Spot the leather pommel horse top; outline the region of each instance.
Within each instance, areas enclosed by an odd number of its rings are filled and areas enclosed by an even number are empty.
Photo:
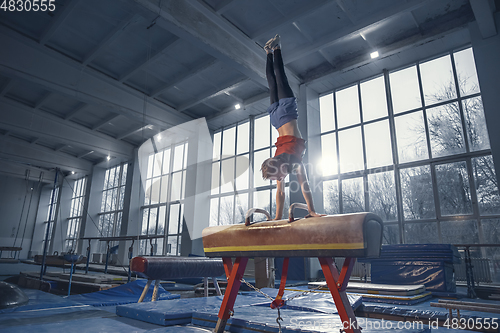
[[[301,219],[290,222],[286,220],[258,222],[248,225],[242,224],[217,226],[205,228],[202,233],[205,255],[209,257],[323,257],[351,257],[366,258],[379,256],[382,239],[383,222],[377,215],[370,213],[355,213],[351,214],[334,215]]]

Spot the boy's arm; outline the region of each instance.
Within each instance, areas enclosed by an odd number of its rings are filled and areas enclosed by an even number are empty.
[[[276,202],[276,213],[275,220],[281,220],[284,206],[285,194],[284,195],[285,180],[281,180],[283,181],[277,181]]]
[[[320,214],[316,213],[314,206],[312,195],[310,189],[306,171],[304,166],[303,163],[300,163],[298,169],[297,167],[296,172],[297,178],[301,187],[302,193],[305,199],[306,203],[307,204],[309,213],[307,217],[317,217],[324,216],[324,214]]]

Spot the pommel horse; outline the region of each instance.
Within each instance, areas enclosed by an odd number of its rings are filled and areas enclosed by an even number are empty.
[[[284,305],[282,298],[285,288],[289,257],[318,257],[329,289],[334,301],[346,333],[361,332],[346,294],[346,289],[356,258],[370,258],[379,257],[382,242],[383,222],[377,215],[370,213],[360,213],[307,218],[295,220],[293,214],[294,208],[308,209],[305,204],[295,203],[290,206],[288,220],[270,221],[271,217],[267,211],[256,208],[252,208],[246,213],[245,224],[224,225],[205,228],[202,233],[205,255],[209,257],[222,257],[228,283],[218,316],[218,320],[214,332],[223,332],[232,311],[249,257],[285,257],[280,286],[276,299],[272,302],[271,307],[278,308]],[[250,223],[250,216],[254,213],[264,213],[269,221]],[[344,264],[339,274],[332,257],[345,257]],[[234,266],[230,257],[236,257]]]
[[[220,259],[216,259],[203,257],[162,257],[140,256],[132,258],[130,264],[131,270],[141,277],[146,278],[148,281],[139,299],[139,303],[143,301],[153,280],[155,284],[153,292],[152,301],[156,301],[159,287],[161,280],[196,277],[204,277],[204,282],[205,296],[208,296],[208,277],[211,277],[215,288],[218,295],[222,295],[221,294],[216,278],[224,273],[223,263]]]

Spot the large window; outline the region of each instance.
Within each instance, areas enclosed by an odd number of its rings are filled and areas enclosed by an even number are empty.
[[[250,180],[251,171],[249,167],[250,163],[250,123],[248,121],[215,133],[214,138],[212,172],[212,177],[210,213],[210,225],[222,225],[242,222],[245,214],[249,207],[251,191]]]
[[[140,250],[141,254],[166,255],[180,255],[181,237],[183,225],[183,218],[186,176],[188,143],[182,143],[168,148],[164,150],[150,155],[148,161],[148,167],[146,179],[146,191],[144,204],[142,207],[142,229],[141,234],[151,236],[163,236],[158,238],[152,238],[149,240],[141,240]]]
[[[68,219],[67,231],[65,243],[64,247],[67,252],[76,250],[77,244],[78,239],[80,230],[81,220],[83,216],[83,208],[85,196],[86,179],[85,177],[79,179],[75,181],[72,190],[73,190],[70,209],[70,216]]]
[[[500,201],[473,56],[472,49],[468,48],[381,75],[322,96],[320,100],[323,188],[324,207],[328,214],[367,211],[376,212],[385,222],[384,243],[487,243],[498,242],[498,232],[494,231],[496,238],[491,235],[500,220]]]
[[[59,194],[60,187],[58,186],[51,189],[48,203],[47,216],[44,222],[44,233],[43,237],[42,250],[45,246],[45,242],[47,242],[46,248],[48,254],[50,250],[51,241],[53,236],[53,227],[56,220],[58,208]],[[49,228],[48,234],[47,232],[47,228]],[[46,240],[46,235],[48,237]]]
[[[102,195],[101,210],[99,214],[99,224],[100,236],[107,237],[116,237],[120,235],[121,224],[122,220],[123,204],[125,189],[128,163],[124,163],[108,169],[105,171],[105,177]],[[106,253],[106,242],[99,242],[100,250],[102,253]],[[116,245],[110,243],[111,246]]]
[[[277,136],[277,131],[271,126],[269,116],[266,114],[258,118],[254,118],[231,127],[226,128],[214,134],[214,146],[212,170],[212,180],[211,211],[210,225],[219,225],[239,223],[243,222],[248,208],[255,207],[267,210],[271,215],[275,217],[276,205],[276,182],[262,179],[260,168],[263,161],[274,155]],[[285,198],[284,218],[288,217],[289,193],[287,182],[285,192]],[[253,217],[254,221],[265,220],[265,215],[257,214]]]

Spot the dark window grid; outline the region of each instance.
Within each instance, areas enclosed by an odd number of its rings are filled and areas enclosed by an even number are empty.
[[[59,202],[59,194],[60,186],[58,186],[54,189],[52,189],[49,198],[47,217],[46,221],[43,222],[45,225],[42,243],[43,245],[46,240],[47,242],[47,251],[50,252],[50,247],[52,244],[52,240],[54,236],[55,230],[53,227],[56,221],[58,212]],[[49,227],[48,240],[45,239],[45,235],[47,235],[47,227]],[[50,215],[52,206],[52,215]]]
[[[81,221],[81,217],[76,217],[78,218],[73,218],[69,219],[68,223],[68,227],[66,240],[67,242],[71,241],[75,243],[77,242],[79,235],[79,229]]]
[[[59,191],[59,186],[55,188],[55,192],[53,188],[51,191],[51,195],[50,193],[48,208],[46,221],[43,222],[47,222],[49,221],[53,222],[55,221],[56,213],[58,205]],[[54,202],[52,202],[52,198],[54,198]],[[52,217],[49,215],[52,213]],[[51,211],[51,205],[52,207],[52,212]]]
[[[71,201],[71,205],[70,218],[68,218],[68,227],[67,231],[66,236],[67,249],[72,248],[77,244],[78,240],[80,224],[83,214],[84,189],[86,184],[86,178],[82,178],[75,181],[75,189]]]
[[[426,135],[428,152],[432,183],[432,187],[434,198],[434,203],[438,233],[439,242],[442,242],[441,221],[453,221],[461,218],[474,219],[479,222],[479,211],[477,203],[477,199],[472,172],[471,156],[469,146],[469,139],[465,132],[466,130],[465,121],[462,104],[462,99],[460,92],[457,73],[454,59],[452,51],[448,55],[451,61],[453,77],[457,98],[439,103],[436,103],[427,105],[424,96],[420,68],[420,62],[417,62],[416,67],[421,99],[423,107],[423,112],[424,124]],[[454,102],[458,104],[462,127],[462,134],[465,144],[466,152],[457,156],[458,154],[450,156],[446,156],[440,159],[441,163],[437,162],[435,158],[433,158],[430,139],[427,115],[427,109],[430,108],[448,105]],[[458,218],[455,216],[449,217],[441,214],[441,206],[439,194],[436,169],[436,165],[440,165],[463,161],[462,155],[465,158],[469,180],[469,186],[473,209],[473,214],[461,214]],[[481,96],[478,92],[474,97]],[[432,59],[439,59],[442,55]],[[468,96],[470,99],[472,96]]]
[[[102,222],[102,227],[107,229],[106,230],[101,230],[101,236],[109,236],[118,235],[119,231],[118,228],[121,227],[121,215],[123,208],[120,203],[121,188],[126,185],[122,178],[126,164],[121,164],[105,171],[105,187],[103,191],[103,200],[101,210],[101,212],[97,214]],[[108,207],[108,202],[111,205]]]
[[[254,183],[253,175],[256,171],[249,172],[248,181],[248,189],[236,190],[235,183],[233,183],[233,190],[228,192],[221,193],[222,179],[222,161],[234,158],[234,163],[233,168],[234,172],[233,179],[236,179],[236,171],[237,173],[236,165],[237,157],[247,155],[248,153],[249,157],[250,165],[252,165],[253,159],[253,155],[257,152],[261,151],[272,148],[274,146],[271,142],[272,140],[271,125],[269,128],[270,141],[269,146],[260,148],[256,150],[252,150],[253,144],[253,140],[255,133],[255,119],[251,116],[249,127],[249,136],[250,134],[249,143],[249,152],[237,154],[238,140],[239,136],[238,129],[238,125],[236,125],[235,142],[235,148],[234,155],[224,158],[220,158],[211,164],[219,163],[218,187],[219,189],[217,194],[210,195],[210,199],[215,198],[219,198],[218,202],[217,219],[217,225],[220,225],[221,209],[221,202],[223,197],[233,196],[233,205],[232,203],[233,210],[232,215],[234,220],[237,202],[237,195],[248,193],[248,208],[253,204],[253,195],[257,188],[255,188]],[[223,136],[226,129],[222,129],[219,133],[221,133],[221,143],[218,155],[222,157],[222,155],[224,140]],[[267,188],[272,191],[273,188],[276,188],[276,185],[268,185],[259,187],[257,189]]]
[[[215,162],[224,160],[236,156],[240,156],[244,155],[249,154],[249,150],[242,153],[237,153],[238,146],[239,132],[239,126],[244,124],[248,121],[241,121],[243,122],[239,122],[234,125],[228,126],[223,128],[219,131],[214,134],[214,135],[220,133],[220,141],[221,143],[219,149],[219,156],[217,160],[212,160]],[[226,131],[234,127],[235,129],[235,143],[234,154],[224,158],[222,158],[222,154],[224,141],[223,134],[224,136],[224,131]]]
[[[462,132],[466,130],[462,105],[462,100],[477,97],[482,93],[467,95],[465,98],[460,95],[455,63],[452,54],[451,59],[457,93],[457,98],[425,106],[425,101],[423,97],[423,91],[420,74],[419,63],[417,63],[417,75],[419,83],[419,88],[423,107],[399,113],[397,117],[417,111],[423,110],[426,130],[426,138],[429,158],[424,160],[399,164],[396,164],[397,158],[397,146],[394,129],[394,116],[392,108],[392,104],[390,100],[390,84],[387,71],[385,74],[386,92],[388,103],[388,117],[379,118],[363,123],[362,112],[360,120],[363,125],[389,119],[390,134],[393,153],[393,160],[396,165],[394,166],[396,178],[396,183],[398,207],[398,217],[402,215],[401,194],[401,186],[399,176],[399,169],[417,165],[427,165],[446,162],[450,163],[456,160],[462,160],[466,157],[471,193],[471,200],[477,203],[477,197],[474,185],[474,178],[472,174],[471,156],[482,156],[490,154],[490,149],[479,151],[477,154],[471,153],[468,147],[468,137],[463,133],[465,141],[467,145],[466,153],[459,154],[437,158],[432,158],[432,151],[430,147],[430,141],[426,114],[424,109],[432,107],[437,107],[455,102],[459,104],[462,124]],[[361,176],[366,177],[368,173],[365,166],[365,170],[358,172],[323,177],[323,181],[337,179],[339,192],[339,207],[342,212],[342,180]],[[328,131],[321,134],[324,135],[335,133],[336,137],[338,170],[340,170],[339,145],[338,134],[339,130],[343,130],[359,126],[359,124],[348,126],[341,129],[338,128],[336,94],[332,93],[334,101],[334,111],[335,130]],[[400,222],[426,222],[438,221],[438,219],[407,221],[402,218]],[[433,182],[433,192],[437,192],[437,184],[434,168],[431,168],[434,175]],[[456,216],[449,217],[445,216],[439,218],[444,221],[449,221],[457,220]],[[362,136],[363,142],[363,152],[365,153],[366,146],[364,140],[364,136]],[[477,216],[479,224],[481,219],[478,213],[474,212],[473,216]],[[441,207],[435,202],[436,212]],[[478,210],[477,204],[473,205],[474,210]],[[437,193],[434,193],[434,201],[438,197]],[[359,88],[359,81],[358,84],[358,93],[361,94]],[[360,99],[360,109],[363,107]],[[368,182],[363,177],[365,185]],[[389,165],[386,170],[392,169]],[[376,168],[373,170],[380,170],[380,168]],[[365,160],[366,167],[366,156],[364,156]],[[407,67],[414,66],[413,64]]]
[[[84,189],[86,182],[86,178],[81,178],[75,182],[75,190],[73,193],[71,203],[70,214],[70,218],[82,217],[84,200]]]
[[[154,204],[143,205],[140,210],[144,211],[146,208],[148,211],[148,215],[145,234],[149,235],[149,233],[151,222],[155,225],[154,229],[155,231],[154,235],[157,235],[158,231],[158,225],[160,217],[161,207],[166,207],[165,212],[164,239],[162,253],[165,253],[167,246],[168,232],[170,225],[170,207],[174,204],[183,204],[184,200],[183,199],[171,201],[172,179],[174,174],[181,173],[181,198],[185,191],[184,186],[185,188],[184,179],[186,170],[185,159],[187,152],[186,143],[183,143],[183,152],[182,161],[183,161],[181,170],[173,172],[173,168],[175,156],[175,147],[171,147],[164,150],[162,154],[162,164],[163,164],[165,152],[168,150],[170,154],[168,173],[164,173],[160,172],[160,176],[150,178],[151,181],[157,178],[160,178],[160,190],[163,179],[160,177],[167,175],[169,178],[167,192],[167,197],[165,202],[161,202]],[[156,214],[155,221],[152,221],[152,215],[151,211],[155,209],[157,213]],[[177,225],[177,231],[181,226]],[[155,173],[153,168],[152,175]],[[161,164],[160,169],[163,169]],[[177,221],[177,224],[181,222]],[[145,249],[148,249],[147,245]],[[153,159],[153,164],[155,160]],[[151,202],[150,198],[149,202]],[[143,219],[142,223],[144,223]],[[178,256],[179,252],[177,252]]]
[[[262,192],[267,191],[269,203],[269,213],[272,214],[273,202],[273,190],[277,188],[277,183],[269,181],[266,185],[255,186],[254,176],[250,179],[249,188],[249,193],[248,197],[249,201],[249,209],[250,207],[250,202],[254,207],[254,197],[257,192]],[[266,150],[270,153],[268,157],[272,157],[272,148],[276,146],[273,142],[273,127],[270,122],[268,127],[269,133],[269,139],[268,146],[263,147],[256,149],[252,150],[252,161],[254,161],[255,154]],[[253,124],[253,140],[257,134],[255,126],[255,118]],[[254,175],[259,172],[256,166],[253,171]],[[284,186],[288,186],[288,181]],[[267,114],[261,117],[267,117]],[[252,146],[253,148],[255,143],[254,141]],[[258,208],[264,208],[263,206]]]

